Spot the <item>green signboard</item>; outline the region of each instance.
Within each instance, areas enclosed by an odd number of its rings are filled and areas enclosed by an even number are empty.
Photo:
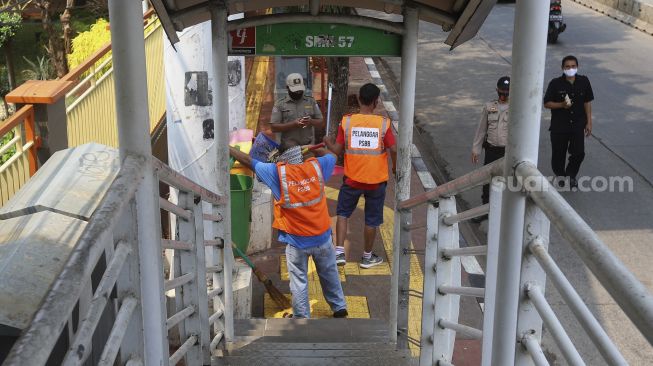
[[[236,30],[231,32],[231,40],[230,55],[283,56],[401,56],[401,35],[387,32],[378,29],[338,24],[299,23],[268,25]]]

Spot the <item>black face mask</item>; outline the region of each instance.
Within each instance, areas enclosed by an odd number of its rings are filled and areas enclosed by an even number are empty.
[[[302,98],[303,96],[303,91],[292,92],[290,90],[288,93],[292,100],[298,100]]]
[[[499,91],[498,94],[499,100],[504,101],[508,99],[509,97],[509,92],[503,92]]]

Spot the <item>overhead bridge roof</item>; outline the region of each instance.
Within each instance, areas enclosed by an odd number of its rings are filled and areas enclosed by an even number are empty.
[[[305,0],[301,1],[283,0],[227,0],[223,2],[227,5],[230,14],[261,10],[277,7],[306,6],[309,11],[292,13],[262,15],[252,18],[230,21],[227,29],[232,30],[244,26],[299,22],[316,22],[365,26],[401,34],[403,30],[402,23],[392,22],[373,17],[333,15],[319,13],[320,6],[324,5],[352,7],[374,10],[391,14],[402,14],[403,7],[409,4],[418,8],[420,20],[441,25],[444,31],[451,32],[444,43],[454,48],[475,36],[497,0],[424,0],[416,1],[394,0]],[[151,0],[166,32],[172,43],[178,42],[176,32],[210,19],[209,4],[219,2],[215,0]]]

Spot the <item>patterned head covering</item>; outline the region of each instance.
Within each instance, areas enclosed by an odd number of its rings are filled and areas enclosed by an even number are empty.
[[[279,157],[277,161],[282,162],[293,165],[302,164],[303,160],[302,150],[300,146],[294,146],[285,150]]]

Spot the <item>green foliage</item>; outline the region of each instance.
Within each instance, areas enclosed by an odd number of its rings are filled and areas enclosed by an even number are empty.
[[[4,164],[7,160],[8,160],[16,153],[16,149],[15,146],[9,149],[1,155],[0,156],[0,165]],[[14,132],[12,131],[5,135],[0,138],[0,147],[4,146],[6,144],[11,140],[14,138]]]
[[[9,40],[16,35],[17,31],[21,28],[22,24],[22,19],[19,12],[9,11],[0,12],[0,46],[2,46]]]
[[[49,60],[46,56],[37,56],[36,62],[30,60],[25,57],[23,57],[25,61],[29,66],[28,68],[23,70],[22,73],[26,80],[48,80],[54,78],[54,71],[52,66]]]
[[[72,53],[68,57],[68,65],[71,70],[86,60],[91,55],[110,42],[110,32],[108,29],[109,23],[104,19],[98,19],[95,24],[91,25],[90,30],[81,33],[72,40]],[[101,63],[107,56],[97,62]]]

